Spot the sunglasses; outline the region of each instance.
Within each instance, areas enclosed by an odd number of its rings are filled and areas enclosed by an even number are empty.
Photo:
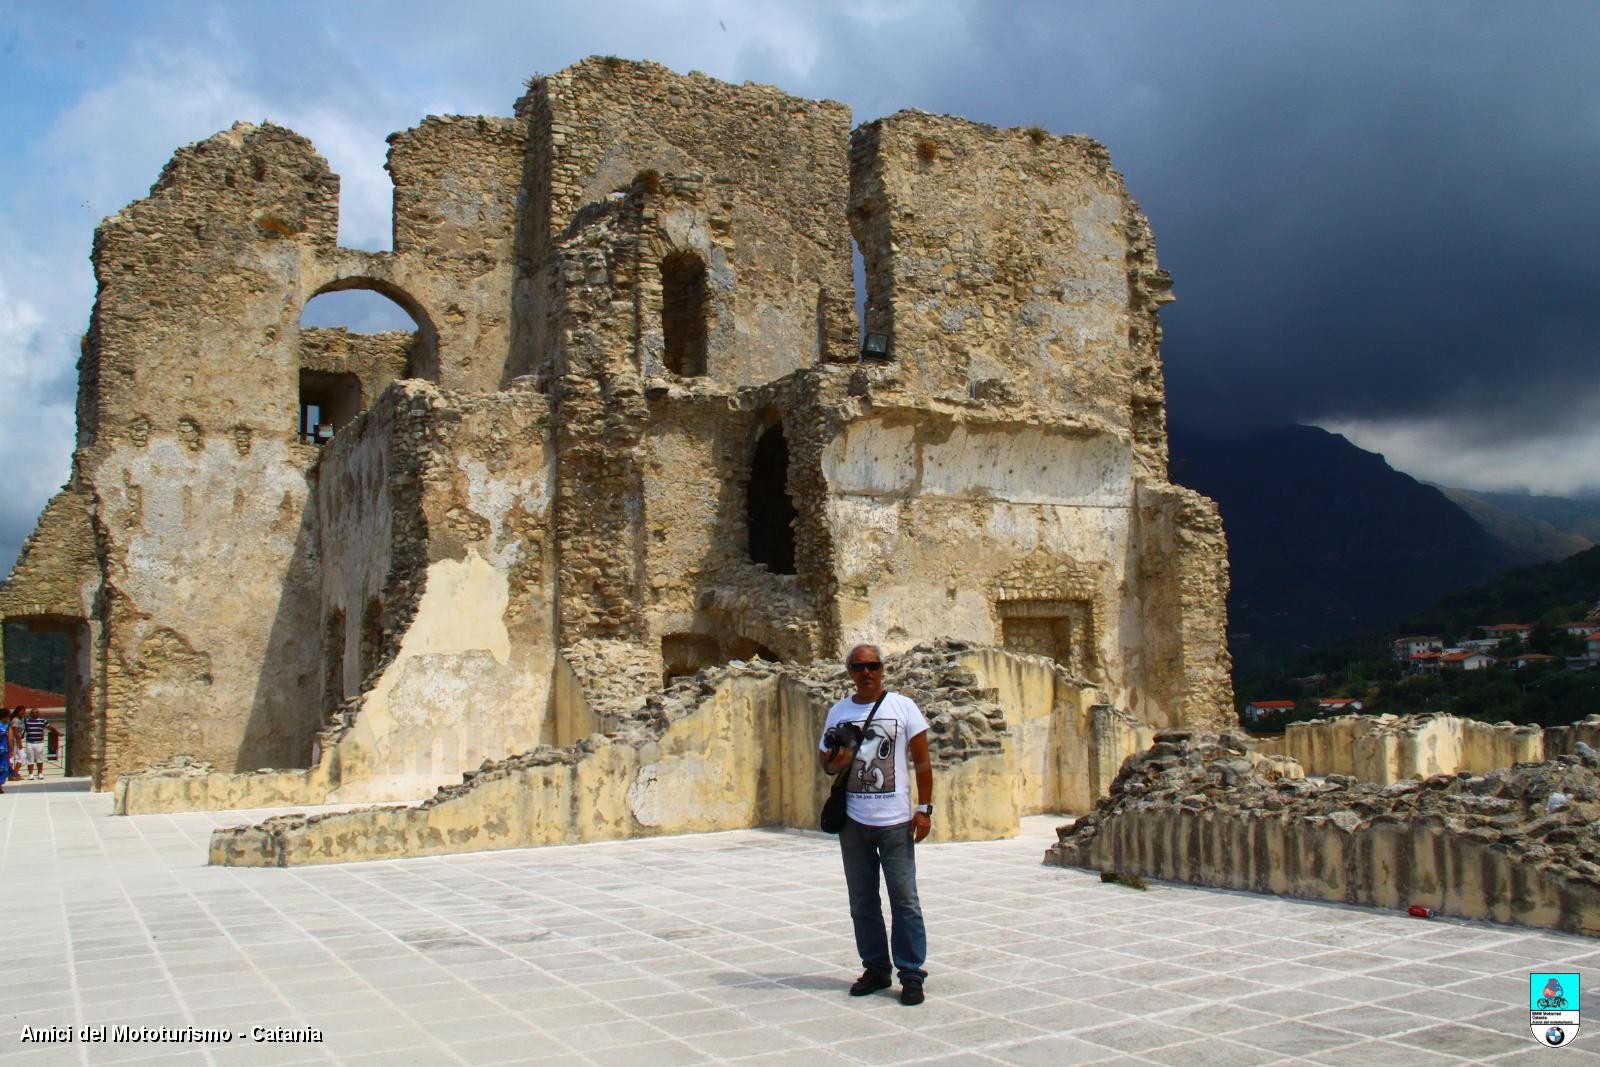
[[[876,661],[851,662],[848,666],[849,671],[856,673],[867,671],[876,671],[881,670],[883,666],[882,662]]]

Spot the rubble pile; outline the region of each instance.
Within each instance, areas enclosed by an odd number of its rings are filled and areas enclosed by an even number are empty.
[[[1104,868],[1153,877],[1361,903],[1423,903],[1453,914],[1600,934],[1600,755],[1591,750],[1478,774],[1463,772],[1379,785],[1336,774],[1306,779],[1291,759],[1259,755],[1250,739],[1238,735],[1161,731],[1150,750],[1129,758],[1095,811],[1058,832],[1059,842],[1047,852],[1046,864]]]

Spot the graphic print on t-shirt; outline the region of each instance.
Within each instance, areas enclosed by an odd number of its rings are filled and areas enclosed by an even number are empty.
[[[858,749],[851,769],[846,791],[855,794],[892,794],[896,791],[895,776],[895,744],[897,725],[896,720],[873,717],[868,733]],[[864,718],[857,725],[865,723]]]

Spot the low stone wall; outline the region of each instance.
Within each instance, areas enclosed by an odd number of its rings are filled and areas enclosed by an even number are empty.
[[[813,829],[830,781],[817,767],[816,744],[826,713],[843,689],[836,664],[784,665],[758,661],[701,671],[648,698],[628,715],[604,717],[614,729],[562,747],[549,746],[483,767],[419,805],[276,817],[256,826],[218,830],[212,836],[211,861],[223,865],[281,866],[388,858],[777,825]],[[932,840],[987,840],[1016,834],[1021,816],[1043,802],[1037,776],[1024,770],[1048,762],[1034,749],[1049,736],[1017,735],[994,687],[985,686],[970,663],[995,676],[1005,674],[1037,699],[1020,718],[1071,709],[1085,747],[1099,739],[1115,749],[1100,756],[1086,747],[1085,773],[1124,756],[1150,729],[1093,702],[1093,690],[1078,695],[1048,660],[946,643],[888,657],[893,687],[917,701],[929,718],[937,805]]]
[[[180,756],[139,773],[119,776],[114,787],[114,815],[147,814],[189,811],[264,808],[324,804],[330,791],[326,766],[310,769],[270,770],[242,773],[215,773],[211,764]]]
[[[1600,715],[1589,715],[1585,719],[1567,726],[1547,728],[1544,732],[1544,753],[1551,758],[1559,755],[1590,754],[1600,751]]]
[[[1108,797],[1080,822],[1062,830],[1045,863],[1092,868],[1205,885],[1392,908],[1421,903],[1443,914],[1600,935],[1600,839],[1592,829],[1600,810],[1600,758],[1565,756],[1482,775],[1441,775],[1382,786],[1335,774],[1320,779],[1296,779],[1237,737],[1166,732],[1158,734],[1152,750],[1127,764]]]
[[[1282,737],[1258,742],[1259,753],[1285,755],[1298,761],[1309,775],[1346,775],[1362,781],[1386,785],[1399,781],[1467,771],[1480,774],[1521,762],[1540,761],[1546,756],[1540,728],[1506,723],[1490,724],[1443,715],[1411,716],[1406,717],[1347,715],[1323,720],[1291,724]]]

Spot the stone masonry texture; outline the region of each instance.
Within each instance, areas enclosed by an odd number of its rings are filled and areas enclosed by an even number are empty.
[[[1226,544],[1214,504],[1168,481],[1158,308],[1173,297],[1146,222],[1098,143],[908,111],[855,128],[845,106],[604,56],[534,80],[508,116],[431,116],[390,138],[394,250],[360,251],[337,245],[338,178],[306,139],[280,126],[240,124],[177,151],[147,196],[102,222],[92,251],[99,290],[84,341],[73,468],[0,594],[0,616],[71,634],[75,675],[68,687],[73,766],[118,796],[119,809],[416,801],[485,767],[573,766],[566,790],[608,773],[629,775],[605,833],[660,832],[706,796],[721,797],[717,827],[797,817],[809,804],[798,740],[855,642],[940,658],[937,760],[964,784],[965,836],[1013,833],[1019,815],[1093,799],[1122,757],[1155,729],[1220,729],[1229,719]],[[377,335],[301,327],[302,308],[318,294],[358,288],[393,299],[416,328]],[[731,735],[744,715],[794,750],[782,776]],[[867,261],[866,322],[856,322],[851,238]],[[637,725],[687,701],[667,742]],[[669,774],[651,746],[706,744],[724,765],[674,749]],[[889,337],[888,353],[861,356],[862,330]],[[741,766],[751,771],[748,796],[719,790]]]

